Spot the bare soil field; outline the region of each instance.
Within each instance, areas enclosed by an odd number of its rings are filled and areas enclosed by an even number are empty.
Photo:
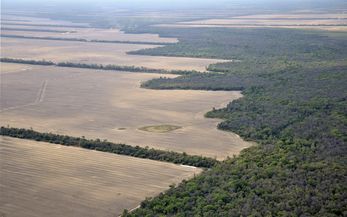
[[[12,73],[12,72],[14,73],[22,71],[25,71],[33,68],[32,67],[31,65],[12,64],[8,64],[2,63],[0,61],[0,75],[2,75],[8,73]]]
[[[19,68],[17,72],[13,71],[17,64],[8,64],[2,63],[1,88],[1,106],[0,119],[1,125],[17,127],[32,128],[38,131],[49,132],[74,136],[85,136],[89,138],[96,138],[107,139],[114,142],[121,142],[131,145],[149,146],[156,148],[212,157],[222,159],[232,155],[253,144],[244,141],[235,134],[218,130],[215,125],[221,120],[204,118],[204,113],[215,107],[221,107],[229,102],[242,96],[239,91],[207,91],[185,90],[155,90],[143,89],[139,87],[140,83],[149,79],[162,76],[157,74],[117,72],[113,71],[102,71],[82,69],[62,68],[47,66],[31,66],[31,69],[23,70]],[[182,127],[177,129],[163,133],[143,131],[138,128],[159,125],[169,125]],[[21,65],[23,69],[27,69],[28,65]],[[5,73],[10,69],[12,73]]]
[[[127,55],[126,52],[140,49],[157,47],[157,45],[122,44],[96,43],[86,42],[64,41],[42,40],[23,39],[11,38],[2,38],[1,43],[1,52],[2,57],[41,60],[45,59],[56,62],[63,62],[65,61],[83,63],[113,64],[117,65],[132,66],[171,70],[191,70],[206,71],[206,66],[213,63],[227,61],[225,60],[197,58],[175,57],[169,57],[134,55]]]
[[[347,26],[318,26],[320,25],[314,26],[309,26],[289,25],[278,25],[274,26],[268,25],[219,25],[215,24],[209,25],[191,24],[193,25],[181,24],[160,24],[154,26],[169,28],[284,28],[297,29],[318,30],[322,30],[338,32],[346,32],[347,30]]]
[[[24,29],[28,30],[32,29],[45,30],[49,30],[66,31],[62,33],[46,32],[29,31],[11,30],[3,30],[1,34],[6,34],[26,36],[45,37],[75,38],[78,38],[90,40],[108,40],[110,41],[115,40],[124,41],[147,42],[172,43],[178,42],[176,38],[166,38],[160,37],[156,34],[129,34],[119,30],[120,29],[106,29],[84,28],[77,28],[55,27],[40,27],[24,26],[4,25],[3,28]]]
[[[73,23],[65,21],[53,20],[41,18],[31,17],[9,16],[10,21],[6,21],[6,17],[5,16],[3,23],[2,28],[25,29],[34,29],[49,30],[66,31],[66,33],[39,32],[3,30],[1,34],[13,34],[27,36],[51,37],[74,38],[80,38],[90,40],[108,40],[131,41],[152,42],[173,43],[177,42],[177,38],[165,38],[161,37],[157,34],[129,34],[114,28],[114,29],[81,28],[77,26],[88,26],[85,24]],[[56,27],[59,25],[63,25],[66,27]],[[32,26],[33,23],[36,26]],[[18,19],[18,21],[14,20]]]
[[[45,18],[29,16],[26,16],[25,13],[21,12],[24,15],[2,15],[1,18],[1,22],[4,23],[22,24],[26,24],[31,25],[31,24],[50,25],[58,25],[73,26],[77,27],[78,26],[83,26],[88,27],[89,25],[85,23],[74,23],[69,21],[59,20],[53,20]]]
[[[214,27],[237,28],[257,28],[261,27],[284,28],[291,28],[314,29],[318,29],[336,31],[347,31],[347,13],[305,13],[272,14],[240,16],[220,19],[214,19],[198,20],[186,22],[179,22],[175,24],[161,24],[156,26],[169,27],[195,28],[198,27]]]
[[[1,172],[0,187],[1,191],[0,198],[0,216],[17,217],[35,217],[39,216],[64,217],[112,217],[120,215],[123,209],[131,209],[136,207],[147,197],[152,197],[169,188],[170,184],[176,184],[199,173],[201,169],[154,161],[89,150],[73,147],[68,147],[54,144],[4,137],[0,137],[0,158]]]

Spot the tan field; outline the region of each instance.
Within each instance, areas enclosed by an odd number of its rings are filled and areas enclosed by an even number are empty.
[[[1,18],[2,22],[6,23],[25,24],[34,24],[53,25],[58,25],[77,26],[84,26],[88,27],[89,25],[90,24],[82,23],[74,23],[69,21],[59,20],[53,20],[46,18],[35,17],[28,15],[29,16],[11,15],[2,15]],[[21,13],[26,14],[28,14],[24,12],[25,13],[21,12]]]
[[[201,169],[148,160],[72,147],[68,147],[54,144],[4,137],[0,137],[0,157],[1,173],[0,186],[1,190],[0,199],[0,216],[17,217],[35,217],[39,216],[60,217],[93,217],[97,216],[112,217],[120,215],[124,208],[130,210],[136,207],[147,197],[152,197],[169,188],[169,185],[179,183],[184,179],[188,179],[199,173]]]
[[[113,41],[111,40],[124,41],[148,42],[171,43],[176,43],[178,40],[175,38],[166,38],[160,37],[156,34],[129,34],[119,30],[120,29],[105,29],[83,28],[77,28],[55,27],[51,27],[23,26],[7,25],[3,25],[3,28],[22,29],[27,29],[50,30],[67,31],[63,33],[46,32],[42,32],[13,30],[3,30],[1,34],[8,34],[25,36],[44,37],[74,38],[78,38],[90,40],[106,40]]]
[[[0,75],[6,74],[9,73],[15,73],[17,72],[29,70],[33,68],[31,65],[14,64],[12,64],[0,63]],[[2,82],[1,84],[3,84]]]
[[[318,19],[310,20],[312,19],[288,20],[284,20],[278,19],[280,20],[262,19],[245,19],[239,18],[241,19],[213,19],[200,21],[196,21],[183,23],[181,24],[205,25],[253,25],[270,26],[274,26],[278,25],[282,26],[291,25],[342,25],[347,25],[347,21],[343,19]]]
[[[154,56],[132,55],[127,55],[126,52],[141,49],[159,47],[155,45],[122,44],[97,43],[83,42],[60,41],[44,40],[21,39],[11,38],[2,38],[1,43],[1,49],[2,57],[41,60],[45,59],[56,62],[61,62],[66,61],[84,63],[113,64],[118,65],[133,66],[171,70],[192,70],[205,71],[207,66],[213,63],[227,61],[225,60],[197,58],[175,57],[162,57]]]
[[[276,19],[280,18],[297,19],[345,19],[347,18],[347,14],[344,12],[335,13],[327,12],[315,13],[317,12],[304,11],[300,12],[298,11],[296,12],[284,14],[268,14],[252,15],[244,16],[232,17],[235,18],[245,18],[250,19],[248,18],[255,19]]]
[[[212,157],[220,159],[240,153],[239,151],[253,144],[244,141],[235,134],[217,130],[216,125],[220,120],[204,118],[204,113],[215,107],[220,107],[241,96],[240,92],[234,91],[156,90],[143,89],[139,87],[140,83],[149,79],[162,76],[157,74],[133,73],[52,67],[48,66],[33,66],[21,65],[25,70],[19,69],[17,73],[12,70],[19,65],[2,63],[1,67],[2,75],[1,108],[0,119],[1,125],[9,125],[15,127],[31,128],[43,132],[47,131],[74,136],[85,136],[89,138],[96,138],[107,139],[114,142],[121,142],[133,145],[148,146],[156,148]],[[166,132],[144,131],[142,127],[155,126],[159,125],[178,126],[179,128]],[[12,73],[5,73],[10,69]]]
[[[27,17],[14,16],[6,17],[12,21],[4,21],[5,25],[2,25],[2,28],[30,29],[53,30],[66,31],[67,33],[38,32],[20,31],[4,30],[1,34],[13,34],[26,36],[49,37],[76,38],[80,38],[90,40],[108,40],[131,41],[152,42],[173,43],[177,42],[177,38],[165,38],[161,37],[157,34],[129,34],[119,30],[120,29],[107,29],[85,28],[79,28],[75,26],[86,26],[86,24],[77,23],[73,23],[65,21],[53,20],[43,18]],[[41,25],[39,24],[48,25],[63,25],[70,26],[72,27],[40,26],[30,26],[30,24]],[[22,24],[20,25],[10,25],[12,24]],[[17,19],[18,21],[14,21]]]
[[[268,25],[260,25],[262,26],[256,25],[219,25],[215,24],[211,25],[204,25],[196,24],[192,25],[182,24],[161,24],[157,25],[154,25],[158,27],[173,28],[223,28],[285,28],[295,29],[316,30],[322,30],[329,31],[346,32],[347,30],[347,26],[301,26],[289,25],[291,26],[281,25],[274,26]]]
[[[227,19],[212,19],[200,20],[185,22],[179,22],[175,24],[161,24],[156,26],[169,27],[193,28],[200,27],[210,27],[233,28],[257,28],[261,27],[284,28],[318,29],[334,31],[347,31],[347,14],[343,13],[290,13],[288,14],[275,14],[253,15],[232,17]]]

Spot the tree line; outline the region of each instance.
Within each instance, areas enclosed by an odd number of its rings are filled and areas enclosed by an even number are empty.
[[[68,32],[73,33],[77,31],[74,31],[62,30],[46,29],[36,29],[20,28],[15,28],[5,27],[1,27],[1,30],[16,31],[20,31],[37,32],[42,32],[59,33],[66,33]]]
[[[218,164],[218,160],[201,156],[189,155],[185,153],[181,153],[170,151],[159,150],[151,148],[146,147],[132,146],[124,144],[118,144],[110,142],[106,140],[94,139],[96,140],[89,139],[64,135],[60,135],[51,133],[43,133],[39,132],[29,129],[6,127],[1,126],[0,131],[0,135],[7,136],[24,139],[46,142],[68,146],[74,146],[94,150],[113,153],[123,155],[154,160],[186,165],[206,168],[210,168]]]
[[[67,41],[87,42],[100,43],[114,43],[131,44],[150,45],[169,45],[174,43],[160,42],[138,41],[130,41],[110,40],[99,40],[97,39],[89,40],[81,38],[53,37],[48,37],[28,36],[19,35],[7,34],[2,34],[0,35],[1,37],[10,38],[28,39],[39,40],[48,40]],[[23,31],[32,31],[51,32],[60,32],[62,31],[54,30],[32,30],[26,29]],[[7,28],[7,30],[14,30],[16,29]],[[6,30],[6,28],[2,28],[0,29]]]
[[[61,67],[82,68],[90,69],[105,70],[123,71],[132,72],[158,73],[161,74],[171,74],[186,75],[196,73],[200,73],[194,70],[171,70],[157,69],[142,67],[130,66],[110,65],[112,64],[105,65],[99,64],[85,63],[81,63],[63,62],[55,63],[51,61],[43,60],[28,60],[24,59],[4,58],[0,58],[0,62],[15,63],[23,64],[42,65],[48,66],[48,65]]]

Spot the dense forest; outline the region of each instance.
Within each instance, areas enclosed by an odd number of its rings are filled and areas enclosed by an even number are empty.
[[[21,59],[7,58],[3,57],[5,58],[0,58],[0,62],[10,63],[27,64],[35,65],[54,66],[62,67],[79,68],[93,69],[102,70],[125,71],[130,72],[139,72],[150,73],[169,74],[186,75],[200,73],[194,70],[175,70],[155,69],[143,67],[130,66],[114,65],[109,64],[109,65],[96,64],[88,63],[81,63],[63,62],[53,63],[55,62],[44,60],[33,60]]]
[[[280,29],[264,28],[265,29],[246,28],[170,28],[148,27],[147,29],[139,29],[131,31],[131,33],[159,33],[161,37],[173,37],[178,38],[179,42],[168,46],[129,52],[129,53],[149,55],[204,57],[213,58],[239,60],[253,60],[258,61],[270,58],[293,60],[301,60],[299,61],[318,59],[323,60],[323,57],[330,59],[336,58],[341,59],[346,53],[345,49],[341,49],[345,44],[345,39],[347,35],[345,32],[338,32],[310,31],[291,29]]]
[[[347,216],[347,210],[347,132],[347,49],[347,33],[278,29],[236,29],[206,28],[186,29],[150,28],[139,32],[159,32],[161,36],[176,37],[181,41],[177,44],[153,49],[142,50],[131,53],[153,55],[209,57],[229,59],[234,61],[210,65],[208,69],[217,73],[186,75],[171,79],[165,77],[149,81],[143,84],[144,88],[165,89],[242,90],[244,97],[232,102],[225,108],[207,112],[206,117],[217,117],[225,120],[218,125],[220,129],[236,132],[245,139],[256,141],[260,145],[243,150],[239,156],[225,161],[191,180],[185,182],[156,197],[146,199],[139,208],[130,213],[126,209],[122,216],[307,216]]]
[[[59,144],[67,146],[73,146],[100,151],[113,153],[117,154],[149,159],[187,165],[192,166],[209,168],[219,163],[216,159],[199,156],[188,155],[185,153],[181,153],[169,151],[159,150],[147,147],[145,148],[137,146],[133,146],[122,144],[118,144],[98,139],[93,140],[89,139],[64,135],[60,135],[51,133],[42,133],[35,131],[31,129],[24,129],[5,127],[2,126],[0,129],[0,135],[7,136],[24,139],[47,142],[55,144]]]

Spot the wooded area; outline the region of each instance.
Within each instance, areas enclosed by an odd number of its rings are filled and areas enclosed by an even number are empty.
[[[347,38],[345,33],[332,33],[313,31],[274,29],[176,29],[163,29],[148,29],[159,32],[164,36],[177,37],[181,41],[177,44],[164,47],[133,52],[138,54],[209,57],[241,60],[236,62],[222,63],[209,66],[210,70],[224,73],[187,75],[172,79],[161,78],[148,81],[142,87],[159,89],[243,90],[244,97],[231,103],[225,108],[208,112],[207,117],[217,117],[225,120],[218,125],[220,129],[236,132],[245,139],[257,141],[260,145],[244,150],[239,157],[228,160],[197,177],[185,182],[154,198],[144,201],[140,208],[130,213],[124,211],[124,216],[293,216],[345,216],[347,212],[346,188],[347,178],[346,160],[347,122],[347,75]]]

